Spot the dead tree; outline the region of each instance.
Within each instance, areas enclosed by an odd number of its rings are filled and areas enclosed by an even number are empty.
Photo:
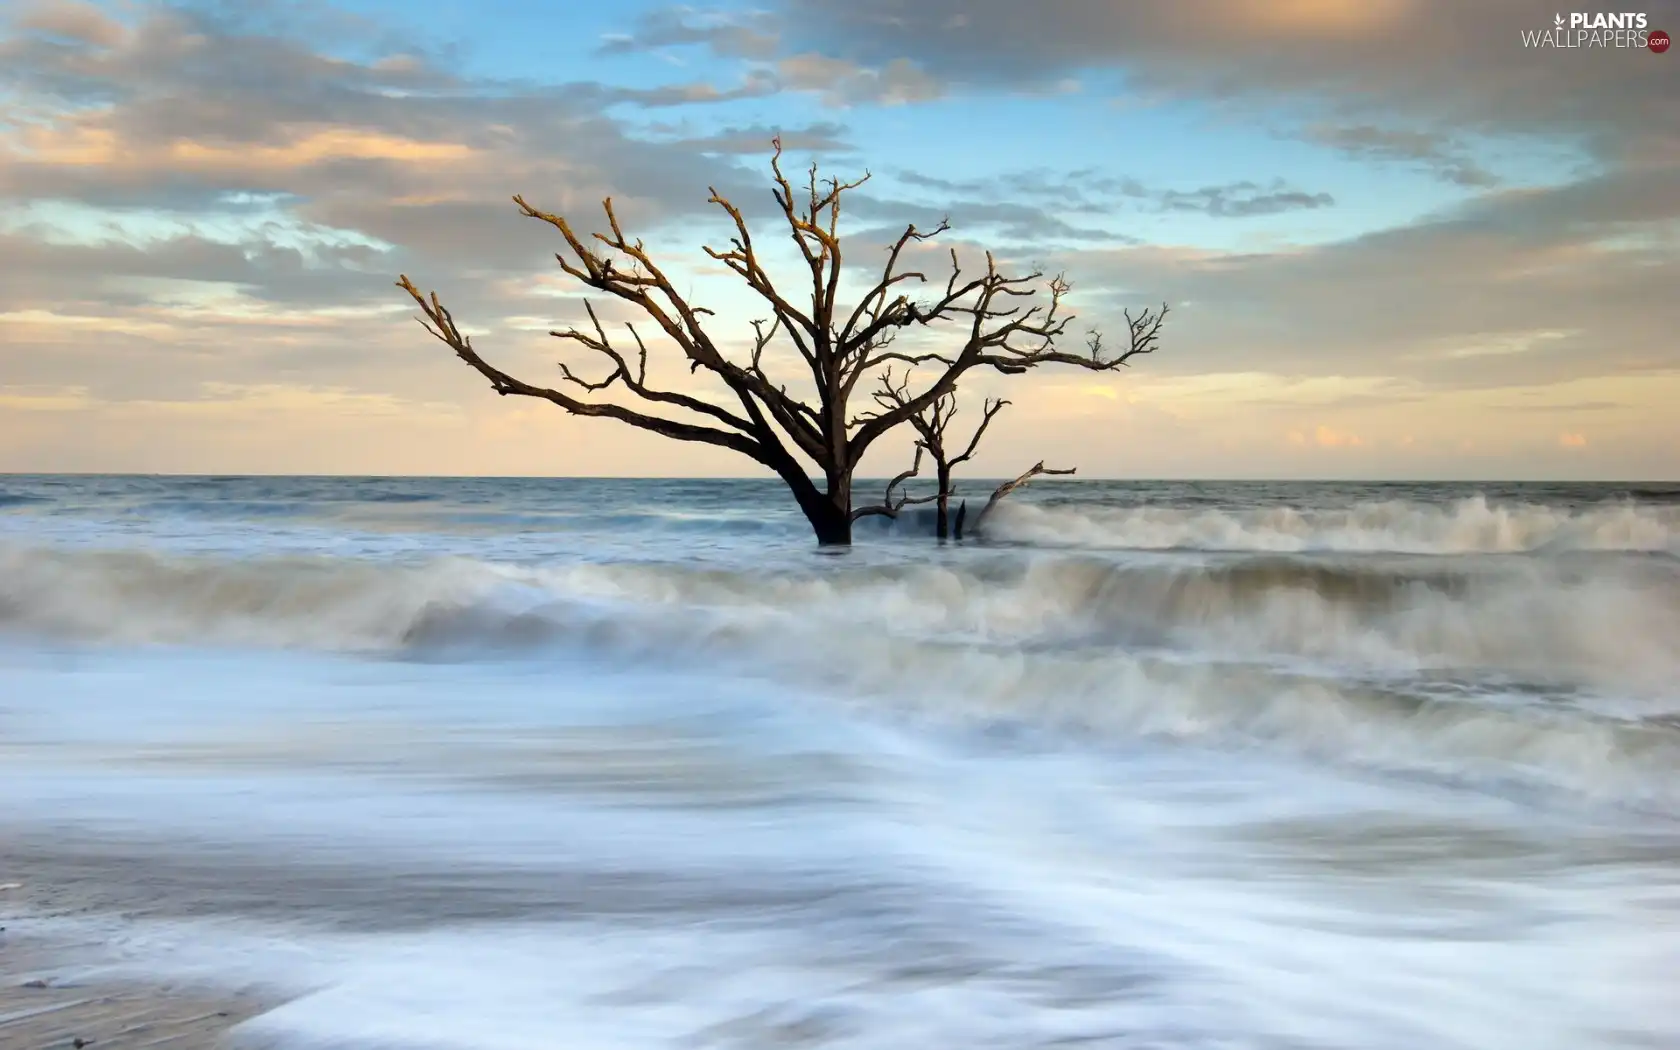
[[[983,405],[981,419],[962,451],[953,455],[947,443],[949,428],[958,411],[956,395],[947,393],[907,422],[917,434],[915,460],[910,470],[896,477],[888,486],[886,503],[878,512],[894,515],[908,503],[933,502],[936,506],[935,532],[939,539],[963,537],[967,501],[960,504],[954,522],[950,507],[957,490],[953,475],[955,468],[971,460],[991,422],[1010,402],[1000,398],[988,398]],[[908,371],[898,377],[889,369],[882,376],[873,398],[882,411],[896,409],[908,400],[911,378]],[[1041,474],[1072,475],[1077,468],[1058,469],[1048,468],[1041,461],[1026,472],[996,489],[974,521],[973,531],[977,531],[986,514],[1003,498]],[[924,451],[934,462],[935,490],[932,495],[918,499],[903,498],[894,503],[892,493],[895,488],[918,474]]]
[[[435,292],[425,294],[404,274],[398,283],[422,310],[421,324],[502,394],[544,399],[575,415],[608,418],[676,440],[728,448],[773,471],[785,482],[822,544],[850,544],[854,519],[852,476],[873,443],[952,393],[963,374],[983,367],[1014,376],[1054,363],[1107,372],[1155,349],[1167,307],[1127,316],[1127,345],[1110,350],[1094,331],[1079,352],[1060,349],[1072,318],[1063,308],[1068,282],[1036,272],[1010,276],[988,251],[983,268],[965,275],[953,250],[949,278],[926,300],[913,300],[904,289],[929,283],[907,256],[949,228],[944,222],[925,230],[910,223],[888,248],[881,274],[849,309],[842,302],[842,247],[839,229],[843,198],[869,179],[819,181],[816,166],[798,192],[782,171],[780,142],[775,140],[770,164],[779,232],[790,239],[804,265],[798,293],[782,291],[771,279],[742,210],[713,189],[710,198],[733,224],[727,248],[704,247],[705,254],[734,273],[762,300],[770,316],[755,323],[743,354],[727,354],[712,311],[691,301],[639,240],[625,235],[610,198],[603,203],[607,231],[581,236],[566,217],[537,210],[518,195],[512,198],[523,215],[554,227],[565,244],[556,257],[562,271],[581,285],[634,307],[680,354],[693,374],[702,371],[721,388],[716,399],[655,384],[648,376],[649,345],[634,325],[626,325],[633,350],[613,342],[591,305],[588,326],[549,333],[601,356],[608,367],[603,377],[589,380],[562,363],[557,386],[537,385],[509,374],[483,358]],[[862,417],[851,415],[850,401],[859,384],[893,364],[929,367],[934,377],[894,408]],[[951,330],[948,349],[919,353],[893,349],[894,337],[907,329]],[[787,366],[815,391],[808,401],[792,396],[776,365]]]
[[[983,405],[981,419],[963,450],[953,455],[947,444],[947,431],[958,412],[957,399],[954,392],[942,396],[907,421],[916,434],[917,467],[924,451],[933,459],[935,490],[930,500],[936,507],[935,534],[941,540],[951,535],[951,499],[955,494],[953,470],[973,457],[987,428],[995,417],[1009,402],[1000,398],[988,398]],[[909,401],[911,376],[907,369],[901,377],[888,370],[882,376],[872,398],[883,412],[895,410]]]

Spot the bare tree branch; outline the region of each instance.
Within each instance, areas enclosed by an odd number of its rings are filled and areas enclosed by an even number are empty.
[[[681,348],[694,369],[705,368],[719,376],[741,398],[754,397],[801,451],[816,460],[822,453],[822,433],[801,413],[799,404],[766,378],[729,361],[718,349],[699,320],[712,312],[689,303],[648,254],[642,241],[627,241],[610,197],[602,205],[612,234],[595,233],[592,238],[632,261],[636,267],[629,276],[621,272],[611,257],[603,256],[579,239],[563,217],[538,211],[517,195],[514,200],[526,216],[548,223],[560,231],[580,261],[576,266],[557,254],[562,269],[585,284],[637,305]]]
[[[964,452],[951,459],[949,464],[954,467],[966,462],[972,458],[987,428],[995,416],[1011,402],[1001,399],[988,399],[983,406],[983,417]],[[954,407],[949,415],[955,415]]]
[[[428,298],[403,274],[398,283],[417,303],[425,316],[418,319],[431,335],[450,347],[458,357],[485,377],[498,394],[527,396],[547,400],[576,415],[612,418],[678,440],[710,444],[732,449],[765,464],[764,450],[748,436],[705,426],[675,421],[636,411],[617,404],[585,402],[555,390],[531,385],[515,378],[485,361],[472,346],[470,338],[460,332],[452,316],[434,292]]]
[[[1031,468],[1011,481],[1005,482],[996,489],[975,519],[974,530],[979,531],[987,515],[1000,501],[1038,476],[1043,475],[1074,475],[1077,468],[1056,469],[1046,467],[1042,460]]]
[[[550,331],[550,335],[559,339],[572,341],[604,355],[614,364],[614,368],[604,379],[592,382],[581,379],[563,361],[558,365],[563,378],[588,392],[598,392],[621,380],[627,389],[645,400],[674,405],[711,417],[745,433],[751,433],[752,425],[745,419],[708,402],[680,393],[653,389],[646,384],[647,347],[631,323],[626,326],[638,347],[637,366],[633,371],[623,356],[612,346],[592,305],[586,302],[584,306],[595,330],[593,335],[572,328],[566,331]]]
[[[984,401],[981,419],[962,452],[953,456],[948,450],[949,429],[958,412],[955,395],[944,395],[908,419],[908,423],[918,435],[916,469],[920,467],[922,450],[926,450],[934,460],[936,489],[929,501],[938,503],[935,525],[936,534],[941,540],[950,535],[962,538],[967,503],[958,508],[953,534],[949,502],[957,491],[952,476],[954,468],[972,459],[990,423],[1010,402],[999,397]],[[895,411],[911,401],[909,371],[900,376],[889,370],[880,377],[879,385],[871,397],[883,411]],[[1047,469],[1041,461],[1025,474],[997,490],[985,509],[1039,473],[1070,474],[1074,471]]]
[[[924,324],[942,317],[965,315],[970,319],[969,337],[959,352],[933,358],[946,367],[919,395],[905,397],[892,411],[879,413],[861,422],[850,443],[854,457],[860,457],[872,442],[953,391],[962,375],[975,367],[988,367],[1005,374],[1020,374],[1045,364],[1071,365],[1094,371],[1108,371],[1127,366],[1133,358],[1155,351],[1168,306],[1134,316],[1127,312],[1127,346],[1111,351],[1098,331],[1089,333],[1083,355],[1057,350],[1057,341],[1065,334],[1072,318],[1063,312],[1063,300],[1072,287],[1061,275],[1048,280],[1048,300],[1032,306],[1010,305],[1012,300],[1029,299],[1040,293],[1035,286],[1043,274],[1035,272],[1017,278],[1001,275],[993,255],[988,252],[986,275],[959,287],[960,272],[953,252],[953,271],[947,296],[925,312],[913,305],[889,320],[894,325]]]
[[[908,504],[931,502],[934,497],[925,497],[913,498],[906,494],[894,500],[893,492],[911,478],[919,475],[924,452],[921,446],[917,444],[912,466],[894,477],[887,483],[882,504],[853,509],[851,517],[854,521],[866,516],[876,515],[894,517]]]

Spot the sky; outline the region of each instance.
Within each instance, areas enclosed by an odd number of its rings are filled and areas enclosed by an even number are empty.
[[[1009,397],[971,468],[1001,477],[1043,459],[1098,477],[1680,480],[1680,54],[1634,46],[1528,47],[1523,38],[1572,15],[1525,0],[760,0],[755,4],[477,0],[184,3],[0,0],[0,472],[60,472],[748,476],[762,471],[727,450],[674,442],[522,398],[502,398],[420,328],[395,276],[439,291],[485,357],[533,383],[560,384],[560,359],[582,375],[600,367],[545,334],[584,321],[582,294],[557,268],[555,231],[518,215],[512,194],[594,231],[603,197],[712,317],[719,344],[741,351],[761,310],[701,252],[731,232],[709,195],[713,186],[773,238],[769,140],[781,136],[789,168],[871,178],[847,198],[848,286],[860,287],[897,229],[950,217],[938,250],[1068,275],[1078,327],[1115,328],[1124,310],[1169,303],[1160,350],[1113,374],[1061,369],[965,382],[960,420],[974,422],[983,396]],[[714,393],[656,343],[651,374],[703,397]],[[1680,0],[1628,0],[1650,30],[1680,31]],[[885,476],[906,465],[908,444],[881,442],[862,472]],[[632,315],[604,303],[613,330]]]

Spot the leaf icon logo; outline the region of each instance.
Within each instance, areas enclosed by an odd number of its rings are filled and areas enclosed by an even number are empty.
[[[1564,16],[1560,14],[1556,14],[1554,19],[1556,28],[1561,28],[1564,26],[1565,22]]]

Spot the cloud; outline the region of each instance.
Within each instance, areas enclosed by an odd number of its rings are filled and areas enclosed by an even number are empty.
[[[1680,183],[1655,171],[1616,171],[1562,187],[1497,191],[1408,227],[1384,230],[1329,244],[1256,253],[1214,253],[1149,246],[1068,255],[1058,259],[1083,289],[1077,308],[1097,318],[1137,301],[1189,302],[1173,316],[1174,353],[1151,360],[1151,371],[1224,371],[1259,367],[1284,374],[1398,376],[1433,387],[1488,387],[1597,375],[1680,370],[1680,348],[1660,306],[1680,283],[1680,259],[1662,230],[1680,218]]]
[[[71,308],[98,316],[110,316],[158,301],[161,282],[210,284],[242,289],[246,295],[271,303],[317,307],[341,305],[372,294],[384,282],[381,251],[354,243],[335,244],[326,239],[311,246],[307,253],[300,247],[280,247],[253,230],[248,240],[229,229],[226,239],[213,239],[189,228],[139,243],[118,238],[92,243],[55,243],[45,238],[0,233],[0,310]]]
[[[601,85],[529,85],[466,79],[409,45],[345,59],[291,32],[240,20],[231,7],[212,14],[156,7],[126,11],[121,21],[93,7],[61,3],[25,8],[0,31],[0,88],[15,104],[0,126],[0,372],[31,391],[81,389],[98,404],[144,400],[160,405],[213,400],[251,409],[258,403],[230,391],[283,385],[425,404],[468,385],[445,355],[429,353],[391,281],[402,270],[442,289],[465,320],[534,312],[554,232],[518,216],[508,196],[523,190],[538,204],[597,220],[600,198],[614,194],[625,221],[657,238],[660,228],[707,210],[705,186],[735,192],[748,181],[727,147],[750,126],[672,141],[645,137],[602,111],[605,105],[652,98]],[[69,405],[60,394],[30,395],[32,408]],[[743,197],[751,215],[768,203]],[[821,124],[810,137],[838,130]]]
[[[646,108],[666,108],[704,104],[716,104],[749,99],[763,98],[777,93],[782,88],[774,77],[760,71],[749,71],[735,87],[720,88],[706,80],[647,88],[630,88],[595,86],[578,87],[596,96],[603,105],[625,103]]]
[[[1479,188],[1497,185],[1500,178],[1471,160],[1463,147],[1453,142],[1451,136],[1441,132],[1385,128],[1369,124],[1352,125],[1318,125],[1308,130],[1308,137],[1356,158],[1395,162],[1418,167],[1449,183],[1465,187]]]
[[[762,124],[740,126],[727,126],[705,135],[692,137],[675,137],[672,146],[700,154],[750,155],[762,157],[770,149],[772,140],[779,139],[784,149],[793,152],[832,153],[851,153],[856,148],[847,140],[848,128],[828,120],[786,129]],[[671,128],[657,127],[649,130],[676,131]]]
[[[1571,135],[1605,156],[1625,156],[1657,137],[1672,140],[1680,121],[1671,102],[1672,69],[1644,54],[1599,50],[1550,55],[1521,46],[1521,31],[1549,26],[1552,13],[1522,0],[1490,0],[1472,5],[1436,0],[1186,0],[1170,4],[1091,3],[1078,0],[1023,5],[1010,0],[857,0],[839,5],[822,0],[781,0],[784,47],[791,50],[816,42],[859,63],[909,62],[951,90],[989,91],[1046,84],[1094,70],[1123,71],[1132,93],[1217,100],[1244,112],[1288,102],[1319,116],[1302,130],[1324,124],[1379,127],[1386,149],[1397,149],[1395,117],[1403,128],[1451,128],[1460,133]],[[1680,22],[1674,0],[1645,5],[1655,22]]]
[[[776,64],[776,73],[789,89],[819,93],[826,104],[841,107],[867,103],[882,105],[901,105],[938,99],[944,95],[945,87],[909,60],[894,59],[878,67],[865,66],[818,53],[802,53],[782,59]]]
[[[866,242],[894,239],[909,222],[930,230],[944,217],[966,237],[981,236],[1040,247],[1047,242],[1120,244],[1137,242],[1131,237],[1103,227],[1075,223],[1051,210],[1031,203],[997,200],[959,199],[933,204],[857,192],[848,202],[848,212],[854,219],[881,224],[878,230],[852,230],[851,239]]]
[[[643,12],[631,32],[609,36],[598,50],[603,55],[625,54],[666,48],[701,46],[721,57],[769,59],[776,54],[780,40],[778,20],[766,12],[726,12],[704,13],[684,8],[668,8]]]
[[[986,178],[949,179],[911,171],[896,171],[894,178],[907,187],[966,198],[1025,198],[1042,201],[1044,209],[1107,215],[1132,207],[1159,214],[1198,213],[1219,218],[1242,218],[1334,206],[1335,200],[1329,193],[1304,191],[1279,178],[1264,184],[1249,180],[1185,189],[1148,186],[1136,178],[1102,174],[1090,168],[1063,173],[1041,168],[1008,172]]]
[[[1595,413],[1620,410],[1629,407],[1623,402],[1604,400],[1545,402],[1523,404],[1504,404],[1497,407],[1505,411],[1528,413],[1542,413],[1553,415],[1587,412]]]
[[[0,198],[11,198],[15,234],[19,202],[67,201],[105,209],[132,227],[162,213],[196,212],[200,225],[231,223],[242,201],[261,196],[281,211],[268,233],[288,223],[357,231],[397,252],[386,264],[396,265],[408,251],[514,266],[542,258],[541,238],[529,223],[510,223],[509,193],[543,189],[548,206],[576,208],[616,193],[626,213],[652,224],[705,208],[704,186],[739,187],[743,174],[724,153],[728,135],[665,143],[640,137],[600,111],[603,104],[639,96],[599,85],[512,86],[463,80],[405,52],[360,62],[326,56],[298,39],[256,34],[202,15],[152,8],[129,27],[91,9],[57,4],[31,9],[0,42],[0,84],[28,103],[31,120],[0,125]]]
[[[1363,448],[1367,442],[1359,435],[1321,424],[1309,431],[1293,430],[1288,433],[1289,443],[1298,447],[1310,445],[1328,449]]]
[[[601,55],[612,55],[698,46],[716,58],[752,60],[748,76],[770,89],[817,93],[827,106],[842,107],[865,104],[901,105],[937,99],[944,94],[944,87],[909,60],[893,59],[874,65],[860,64],[817,48],[795,52],[786,49],[782,19],[767,11],[727,11],[701,12],[686,8],[666,8],[643,13],[630,33],[611,35],[598,50]]]
[[[1245,217],[1275,214],[1288,211],[1328,207],[1334,204],[1334,199],[1328,192],[1309,193],[1289,188],[1281,179],[1267,187],[1247,181],[1189,191],[1165,191],[1159,194],[1162,211],[1198,212],[1217,217]]]
[[[1588,439],[1584,434],[1566,432],[1559,435],[1558,442],[1561,447],[1569,449],[1585,448],[1588,444]]]
[[[1364,439],[1358,435],[1350,432],[1340,431],[1325,425],[1320,425],[1314,429],[1313,438],[1320,447],[1332,448],[1355,447],[1362,447],[1365,443]]]
[[[0,386],[0,407],[9,411],[26,412],[57,412],[78,411],[86,409],[95,403],[89,396],[86,387],[56,387]]]
[[[62,2],[53,4],[25,6],[17,20],[19,27],[52,37],[108,47],[114,47],[121,43],[126,34],[124,28],[92,4],[76,2]]]

